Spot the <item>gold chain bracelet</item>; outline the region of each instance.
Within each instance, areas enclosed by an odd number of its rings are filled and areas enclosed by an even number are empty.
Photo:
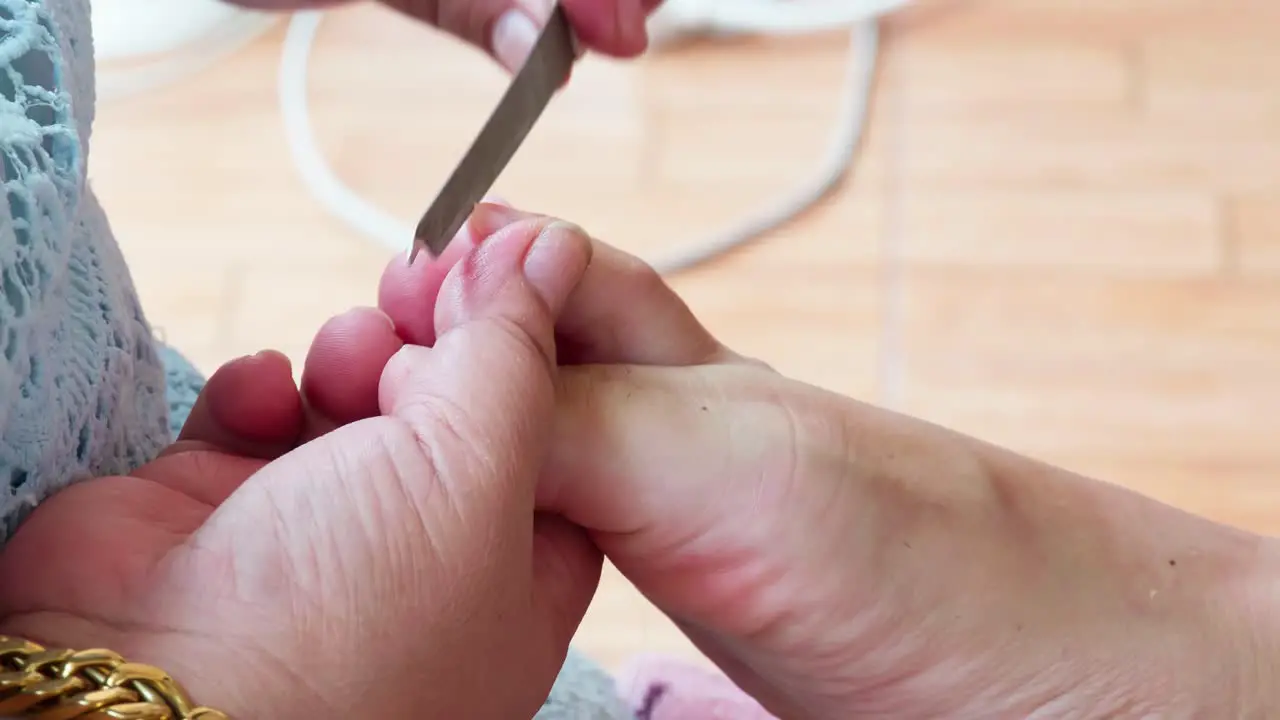
[[[159,669],[146,665],[127,662],[115,652],[99,649],[78,651],[48,648],[19,638],[0,636],[0,718],[37,718],[41,720],[230,720],[224,713],[194,705],[179,684]]]

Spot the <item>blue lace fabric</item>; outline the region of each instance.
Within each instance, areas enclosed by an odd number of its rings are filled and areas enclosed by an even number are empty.
[[[171,439],[164,366],[108,223],[86,180],[86,160],[94,109],[92,48],[88,1],[0,0],[0,182],[6,201],[0,204],[0,398],[0,477],[8,481],[0,511],[0,539],[6,538],[38,502],[71,482],[96,475],[124,473],[152,459]]]

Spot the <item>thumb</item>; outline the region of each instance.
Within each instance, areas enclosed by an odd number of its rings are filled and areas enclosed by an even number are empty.
[[[602,559],[584,532],[543,518],[535,526],[534,495],[555,423],[556,399],[555,323],[590,264],[593,244],[586,233],[571,224],[534,217],[497,232],[451,269],[442,286],[435,307],[438,337],[434,347],[406,346],[386,365],[380,386],[382,412],[407,423],[438,471],[437,483],[455,517],[462,521],[459,533],[473,533],[486,554],[512,553],[497,561],[531,573],[535,605],[556,645],[566,647],[594,593]]]
[[[545,453],[555,409],[555,323],[567,299],[581,279],[591,258],[592,244],[584,232],[570,224],[539,218],[509,226],[492,237],[452,268],[442,285],[435,309],[438,338],[433,348],[408,345],[395,354],[385,367],[378,390],[382,413],[405,422],[436,462],[458,462],[440,467],[439,482],[458,492],[455,500],[487,508],[510,500],[519,514],[531,511],[535,478]]]
[[[552,674],[571,637],[564,629],[579,622],[598,579],[601,560],[584,535],[566,532],[563,525],[535,523],[534,494],[553,428],[555,412],[554,322],[590,262],[592,242],[581,230],[563,223],[535,221],[511,226],[480,245],[448,273],[437,304],[439,338],[434,347],[403,346],[386,365],[378,387],[382,416],[347,425],[300,447],[257,473],[194,536],[191,548],[207,547],[215,538],[233,545],[231,557],[247,558],[237,570],[248,586],[279,587],[281,561],[261,562],[264,529],[282,554],[296,598],[331,598],[325,610],[365,617],[372,609],[389,624],[402,628],[405,617],[429,623],[438,643],[479,646],[495,637],[474,637],[474,626],[441,609],[457,608],[482,624],[513,617],[544,642],[525,645]],[[411,638],[382,636],[381,642],[406,642]],[[575,604],[581,608],[571,623],[565,621]]]

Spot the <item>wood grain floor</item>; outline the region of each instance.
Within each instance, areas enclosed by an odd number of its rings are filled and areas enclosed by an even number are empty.
[[[822,208],[749,250],[673,281],[702,317],[731,344],[799,378],[909,412],[1065,466],[1116,481],[1196,512],[1261,531],[1280,530],[1280,422],[1280,4],[1265,0],[950,0],[931,2],[890,22],[869,138],[855,176]],[[312,334],[327,316],[374,300],[375,281],[391,252],[349,232],[309,198],[289,161],[275,98],[279,30],[180,88],[100,107],[91,167],[154,323],[204,368],[270,345],[301,359]],[[838,105],[848,40],[837,35],[793,40],[704,44],[625,65],[589,57],[498,185],[499,193],[519,205],[560,215],[648,258],[714,231],[802,178],[818,160]],[[495,102],[506,80],[474,52],[373,7],[335,12],[322,29],[312,68],[311,95],[320,142],[342,177],[408,223],[421,211]],[[638,649],[694,654],[678,632],[612,573],[580,636],[581,646],[611,665]]]

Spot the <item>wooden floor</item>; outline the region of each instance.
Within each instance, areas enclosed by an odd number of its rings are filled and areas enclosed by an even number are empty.
[[[748,251],[674,281],[707,322],[732,344],[799,378],[910,412],[1066,466],[1117,481],[1197,512],[1261,531],[1280,532],[1280,5],[1272,0],[954,0],[929,3],[890,22],[866,152],[848,186],[820,209]],[[346,230],[307,196],[288,157],[275,97],[280,30],[181,88],[100,107],[91,167],[155,324],[203,367],[271,345],[300,358],[319,323],[350,305],[373,303],[376,278],[391,252]],[[498,185],[499,193],[521,206],[559,214],[646,258],[696,240],[801,180],[817,163],[839,102],[848,41],[841,35],[796,40],[701,45],[626,65],[588,58]],[[408,223],[423,209],[500,95],[506,79],[474,52],[372,7],[334,13],[322,29],[312,68],[311,98],[322,145],[344,179]],[[613,574],[581,634],[581,646],[611,665],[637,649],[691,652],[681,636]]]

